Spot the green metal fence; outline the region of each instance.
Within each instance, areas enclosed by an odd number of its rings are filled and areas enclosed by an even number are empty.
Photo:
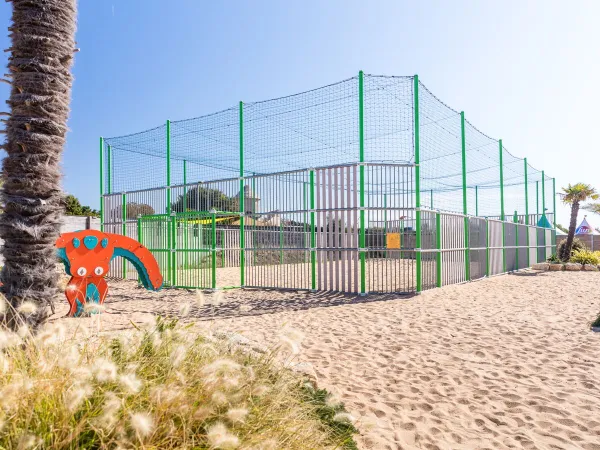
[[[417,78],[368,75],[361,73],[356,77],[300,94],[260,102],[242,103],[226,110],[193,119],[174,121],[141,133],[100,140],[102,226],[105,231],[137,237],[157,256],[167,285],[195,288],[264,287],[359,292],[416,292],[433,287],[476,279],[525,267],[553,252],[555,232],[536,227],[547,219],[554,227],[555,181],[507,151],[502,141],[490,138],[469,123],[464,112],[453,110],[434,96]],[[134,270],[124,261],[113,262],[112,274],[124,278],[134,277]]]

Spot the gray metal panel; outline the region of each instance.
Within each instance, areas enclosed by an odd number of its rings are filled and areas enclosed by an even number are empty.
[[[543,228],[538,228],[536,229],[537,237],[537,253],[538,257],[537,258],[538,262],[540,262],[545,261],[547,257],[544,245],[545,231]]]

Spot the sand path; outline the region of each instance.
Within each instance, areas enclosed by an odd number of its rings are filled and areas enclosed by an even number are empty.
[[[362,449],[476,449],[531,448],[600,449],[600,334],[590,332],[588,323],[600,309],[600,273],[542,273],[524,272],[430,291],[409,299],[369,296],[362,299],[333,295],[267,291],[228,291],[221,306],[196,309],[185,320],[200,320],[200,326],[236,332],[262,343],[270,343],[284,324],[306,333],[300,360],[311,363],[322,385],[339,393],[349,410],[360,418],[362,433],[359,439]],[[126,328],[130,319],[138,319],[147,314],[177,314],[181,304],[193,298],[193,294],[182,291],[151,294],[137,288],[130,282],[112,282],[108,314],[102,315],[103,330]]]

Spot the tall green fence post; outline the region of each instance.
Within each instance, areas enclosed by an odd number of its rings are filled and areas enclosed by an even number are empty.
[[[165,210],[166,214],[172,214],[171,201],[171,143],[170,120],[166,120],[166,181],[167,185],[166,190],[166,206]],[[169,276],[171,279],[171,285],[174,286],[175,284],[174,274],[176,263],[175,238],[174,234],[175,232],[174,219],[172,216],[169,222],[169,235],[170,237],[169,242],[168,267]]]
[[[183,159],[183,207],[181,212],[187,212],[188,208],[187,199],[187,161]]]
[[[122,193],[122,235],[127,237],[127,212],[126,193]],[[123,279],[127,280],[127,262],[125,258],[122,258]]]
[[[441,215],[438,210],[436,213],[436,244],[437,249],[436,258],[436,271],[437,287],[442,287],[442,269],[443,271],[442,262],[442,244],[441,221]]]
[[[107,148],[107,180],[108,194],[112,194],[112,169],[111,171],[112,166],[111,162],[112,158],[112,150],[110,145],[108,145]]]
[[[541,188],[542,208],[542,213],[545,217],[546,213],[546,208],[545,189],[545,172],[546,171],[542,170]]]
[[[434,208],[433,193],[433,189],[431,189],[430,192],[430,209],[433,210]]]
[[[303,227],[302,240],[302,244],[306,249],[307,243],[307,238],[308,216],[308,204],[307,187],[307,183],[305,180],[303,183],[303,207],[302,205],[303,211]],[[307,255],[304,251],[303,262],[306,263],[307,261]]]
[[[211,283],[212,289],[216,289],[217,285],[216,274],[216,263],[217,259],[216,242],[217,238],[216,223],[216,212],[213,210],[211,214],[212,223],[211,224],[211,241],[212,239],[211,248]]]
[[[464,111],[460,113],[461,121],[461,133],[462,167],[462,187],[463,201],[464,227],[464,242],[465,248],[464,252],[465,264],[465,278],[468,282],[470,279],[470,253],[469,249],[470,245],[469,240],[469,219],[467,216],[468,212],[467,189],[467,179],[466,156],[466,144],[465,121]]]
[[[187,269],[189,268],[188,250],[189,242],[189,227],[188,216],[184,214],[183,218],[184,232],[184,268]],[[187,161],[183,159],[183,206],[182,211],[183,213],[187,212],[188,208],[187,197]]]
[[[515,244],[517,248],[515,250],[515,263],[517,271],[519,268],[519,240],[518,219],[518,213],[515,209],[513,217],[513,221],[515,224]]]
[[[557,217],[556,208],[556,187],[555,178],[552,179],[553,199],[553,220],[554,230],[552,246],[553,246],[552,253],[555,254],[556,252],[556,228],[557,222],[556,215]],[[592,250],[593,252],[593,247]]]
[[[479,212],[478,203],[479,205],[478,198],[478,186],[475,186],[475,215],[478,216],[479,216]]]
[[[365,172],[365,168],[363,164],[364,160],[364,78],[363,71],[359,71],[359,154],[360,168],[359,179],[360,225],[360,248],[359,248],[361,275],[360,292],[361,296],[366,294],[366,262],[365,239]]]
[[[545,173],[543,169],[542,172],[542,181],[541,185],[542,197],[542,213],[546,220],[547,222],[546,212],[545,191]],[[545,230],[544,228],[543,238],[544,254],[544,258],[546,258],[547,245],[546,234]],[[544,224],[546,223],[545,221]]]
[[[240,172],[240,190],[239,194],[240,214],[240,275],[241,287],[245,287],[245,217],[244,194],[244,135],[243,102],[239,101],[239,147],[240,154],[239,158]]]
[[[526,266],[529,267],[530,265],[530,254],[529,248],[530,244],[529,229],[530,221],[529,216],[528,193],[528,167],[527,158],[524,158],[525,195],[525,207],[526,243],[527,250],[526,255]]]
[[[505,228],[505,221],[504,198],[504,187],[503,164],[503,148],[502,141],[500,138],[499,143],[499,157],[500,179],[500,216],[502,223],[502,240],[503,262],[503,272],[506,272],[506,251]]]
[[[416,221],[415,226],[416,230],[415,241],[416,263],[416,288],[417,292],[422,292],[422,266],[421,243],[421,213],[420,209],[421,205],[420,200],[420,140],[419,109],[419,100],[418,95],[419,89],[419,84],[418,75],[414,75],[413,99],[414,101],[414,141],[415,175],[415,217]]]
[[[100,221],[101,231],[104,231],[104,169],[103,171],[104,163],[104,141],[103,137],[100,137]]]
[[[166,209],[166,213],[169,214],[171,213],[171,141],[170,124],[170,120],[167,120],[166,123],[166,172],[167,184],[166,197],[167,204]]]
[[[316,244],[315,221],[315,201],[314,178],[314,169],[310,169],[309,173],[310,189],[310,228],[311,232],[310,239],[311,270],[311,288],[314,292],[316,289]]]
[[[529,217],[528,193],[528,167],[527,158],[524,158],[524,183],[525,205],[525,225],[527,225],[528,226],[530,222]]]
[[[176,286],[177,272],[177,218],[175,214],[170,214],[170,220],[171,238],[170,245],[171,249],[169,257],[170,267],[170,274],[171,278],[172,286]]]
[[[486,216],[485,220],[486,222],[486,276],[490,278],[490,253],[489,242],[490,244],[489,235],[489,220]]]

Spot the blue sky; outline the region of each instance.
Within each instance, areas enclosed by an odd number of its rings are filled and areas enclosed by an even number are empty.
[[[527,156],[530,164],[557,178],[557,186],[582,180],[600,187],[597,127],[597,107],[600,103],[600,59],[598,55],[600,44],[600,2],[518,1],[349,1],[191,1],[166,2],[155,0],[100,1],[80,0],[77,39],[81,52],[76,55],[72,108],[63,168],[65,190],[78,196],[85,203],[98,208],[98,137],[127,134],[162,124],[167,119],[174,120],[197,116],[233,106],[240,100],[255,101],[299,92],[353,76],[361,69],[368,73],[403,75],[416,74],[443,101],[466,114],[469,120],[490,136],[501,138],[515,156]],[[10,3],[1,2],[0,23],[9,26]],[[566,225],[567,209],[559,208],[558,220]],[[7,98],[8,88],[2,83],[0,96]],[[600,217],[588,217],[594,226],[600,225]],[[5,49],[9,46],[6,33],[0,38]]]

